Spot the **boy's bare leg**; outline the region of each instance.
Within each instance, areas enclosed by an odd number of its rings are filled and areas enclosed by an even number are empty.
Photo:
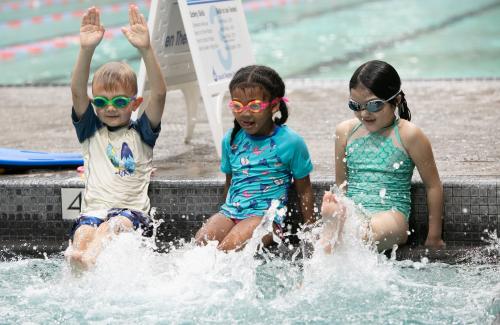
[[[116,216],[103,223],[98,227],[93,240],[89,243],[87,248],[84,252],[82,256],[82,260],[85,265],[89,268],[95,265],[96,260],[98,255],[99,255],[107,241],[114,235],[116,235],[122,232],[133,231],[133,225],[131,221],[127,218],[122,216]]]
[[[216,240],[220,243],[226,236],[234,226],[234,222],[219,212],[210,217],[207,221],[198,231],[195,236],[196,244],[201,245],[206,245],[209,240],[211,241]]]
[[[81,225],[76,231],[74,235],[70,245],[65,252],[65,256],[68,261],[73,268],[78,269],[86,269],[85,263],[83,262],[82,257],[84,253],[87,249],[89,245],[93,240],[95,236],[97,229],[96,227],[88,225]]]
[[[73,246],[73,249],[76,249],[70,258],[70,262],[72,261],[75,267],[85,270],[90,268],[95,265],[96,260],[103,248],[106,242],[113,236],[121,232],[130,231],[133,229],[133,224],[128,218],[121,216],[117,216],[103,223],[96,228],[88,226],[83,226],[79,228],[75,234]],[[87,229],[92,228],[92,233]],[[79,232],[81,228],[83,230]]]

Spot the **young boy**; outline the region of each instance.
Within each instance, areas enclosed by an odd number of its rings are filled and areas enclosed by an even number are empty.
[[[136,6],[132,4],[129,8],[129,27],[123,27],[122,32],[131,44],[138,49],[145,63],[151,90],[150,100],[141,117],[136,121],[130,121],[131,115],[144,100],[137,96],[137,82],[135,74],[126,63],[112,62],[103,65],[95,72],[92,84],[93,99],[88,98],[87,89],[91,60],[95,49],[104,36],[104,28],[100,23],[100,12],[94,7],[90,8],[83,17],[80,30],[80,50],[73,73],[71,87],[73,104],[72,119],[83,151],[85,168],[85,189],[81,214],[71,230],[71,242],[65,254],[71,264],[78,268],[87,269],[95,264],[96,259],[106,241],[115,233],[139,228],[148,229],[150,225],[149,211],[150,203],[147,193],[152,169],[153,148],[160,131],[160,124],[166,98],[166,85],[156,58],[150,43],[150,37],[145,19]]]

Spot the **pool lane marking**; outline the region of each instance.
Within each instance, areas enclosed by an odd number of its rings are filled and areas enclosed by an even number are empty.
[[[44,15],[40,15],[27,18],[10,20],[4,22],[0,22],[0,32],[4,29],[17,29],[22,27],[26,27],[48,23],[59,22],[63,21],[72,20],[82,17],[85,12],[86,12],[86,8],[67,12],[61,12]],[[109,13],[116,14],[114,13],[124,12],[128,11],[128,3],[117,3],[100,7],[101,13]],[[151,1],[152,0],[141,0],[136,3],[141,7],[148,7]]]
[[[346,4],[333,5],[327,9],[321,9],[317,11],[313,11],[305,14],[300,15],[300,21],[304,20],[319,17],[332,12],[338,12],[348,10],[368,4],[379,2],[388,1],[390,0],[363,0],[352,3]],[[256,28],[250,29],[250,33],[256,33],[264,31],[270,28],[280,28],[285,27],[288,25],[294,25],[298,21],[294,20],[292,21],[288,21],[284,23],[280,24],[273,21],[263,22],[264,25]]]
[[[57,5],[67,5],[72,2],[69,0],[26,0],[24,1],[14,1],[5,3],[0,5],[0,13],[3,12],[16,11],[24,9],[37,9],[41,7],[45,7]]]
[[[25,9],[31,10],[38,9],[42,7],[47,8],[45,7],[62,6],[66,6],[70,4],[74,4],[76,0],[25,0],[23,1],[14,1],[0,4],[0,13],[7,12],[17,11]]]
[[[5,60],[10,60],[19,57],[30,55],[40,55],[44,53],[52,51],[52,50],[65,48],[72,45],[78,45],[80,38],[79,34],[71,34],[73,35],[63,36],[47,40],[26,44],[12,46],[4,48],[0,48],[0,61]],[[122,35],[121,27],[106,29],[104,36],[105,39],[112,39]]]
[[[321,69],[327,66],[331,67],[337,65],[345,64],[355,59],[360,58],[378,49],[391,47],[400,42],[410,40],[437,31],[471,17],[483,14],[487,11],[500,6],[500,0],[489,4],[448,18],[441,22],[430,26],[418,29],[413,32],[404,33],[403,35],[388,40],[375,43],[362,48],[360,50],[347,52],[345,56],[327,61],[323,61],[300,71],[286,76],[288,78],[293,78],[319,73]]]

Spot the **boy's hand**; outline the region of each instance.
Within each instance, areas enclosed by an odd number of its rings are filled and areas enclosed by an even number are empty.
[[[131,44],[138,49],[146,49],[150,47],[150,37],[146,21],[143,15],[139,13],[138,7],[135,5],[129,5],[129,20],[130,26],[121,28],[123,33]]]
[[[80,44],[82,48],[95,49],[102,39],[104,34],[104,27],[100,23],[100,14],[96,7],[90,7],[84,15],[82,19],[80,31]]]

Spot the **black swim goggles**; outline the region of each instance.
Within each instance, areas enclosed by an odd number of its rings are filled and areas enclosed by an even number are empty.
[[[110,105],[118,109],[122,109],[128,106],[130,102],[136,99],[135,95],[134,97],[118,96],[114,97],[111,99],[106,98],[108,97],[101,96],[97,96],[92,99],[92,102],[96,108],[104,108]]]
[[[380,111],[383,107],[385,103],[390,101],[400,94],[401,90],[398,90],[398,92],[387,100],[377,99],[369,101],[365,104],[361,104],[351,99],[349,99],[348,104],[349,108],[354,111],[357,112],[361,111],[365,109],[369,112],[374,113]]]

